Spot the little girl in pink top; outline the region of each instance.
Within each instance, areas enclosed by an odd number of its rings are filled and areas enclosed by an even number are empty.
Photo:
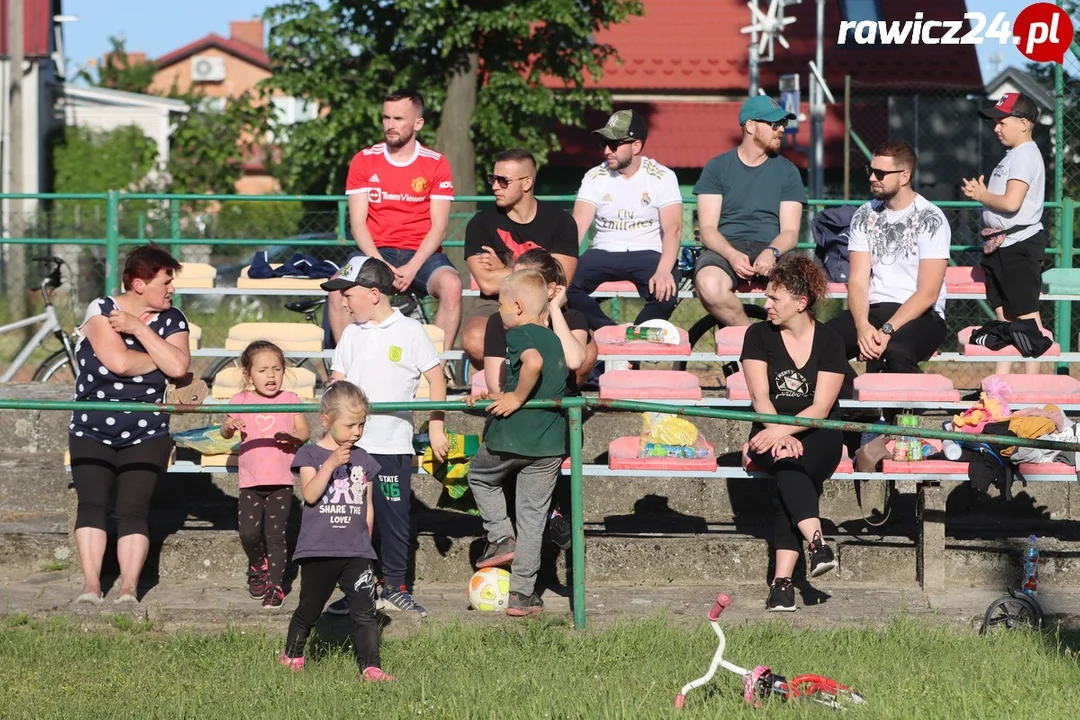
[[[282,607],[285,596],[281,586],[287,561],[286,526],[293,499],[293,476],[291,465],[297,449],[309,439],[310,431],[303,414],[266,412],[228,415],[221,429],[222,438],[231,438],[238,430],[241,434],[238,467],[239,482],[238,525],[241,543],[249,559],[248,590],[253,599],[262,599],[262,607],[274,609]],[[295,393],[282,390],[285,368],[283,351],[274,344],[266,341],[254,341],[246,348],[239,359],[246,388],[230,400],[230,404],[290,404],[302,402]]]

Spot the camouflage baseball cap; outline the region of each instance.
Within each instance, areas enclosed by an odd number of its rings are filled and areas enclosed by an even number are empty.
[[[645,141],[648,133],[646,122],[638,112],[630,109],[618,111],[612,114],[604,127],[593,131],[593,134],[608,140],[622,140],[631,139]]]

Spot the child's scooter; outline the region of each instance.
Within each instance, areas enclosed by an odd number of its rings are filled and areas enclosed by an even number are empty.
[[[775,674],[767,667],[759,666],[749,671],[723,659],[726,642],[725,636],[717,621],[720,615],[731,601],[728,595],[721,594],[708,614],[708,619],[720,641],[707,675],[686,684],[675,698],[675,708],[683,708],[689,691],[710,681],[719,666],[743,678],[744,699],[756,707],[760,706],[760,700],[776,694],[785,700],[809,699],[833,708],[841,709],[863,703],[864,699],[859,693],[831,679],[817,675],[799,675],[789,679]]]

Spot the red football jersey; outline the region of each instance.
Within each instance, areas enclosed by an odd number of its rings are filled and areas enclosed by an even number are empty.
[[[368,229],[377,247],[388,247],[416,251],[431,227],[430,200],[453,200],[454,192],[450,166],[445,157],[435,151],[416,143],[416,151],[411,160],[403,164],[392,161],[387,154],[385,143],[379,143],[357,153],[351,162],[346,185],[346,194],[366,192],[369,200],[367,222]]]

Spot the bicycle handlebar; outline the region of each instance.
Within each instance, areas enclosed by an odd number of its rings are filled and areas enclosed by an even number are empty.
[[[713,622],[717,621],[723,610],[731,604],[731,598],[726,594],[719,594],[714,605],[708,614],[708,619]]]

